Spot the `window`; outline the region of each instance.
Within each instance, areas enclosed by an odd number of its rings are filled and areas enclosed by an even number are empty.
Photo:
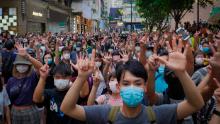
[[[9,8],[9,15],[12,16],[16,15],[16,8]]]
[[[2,13],[2,8],[0,8],[0,16],[4,15]]]

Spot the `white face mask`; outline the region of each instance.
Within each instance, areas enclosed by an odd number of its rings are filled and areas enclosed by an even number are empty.
[[[117,85],[116,87],[117,83],[117,80],[113,80],[115,81],[110,81],[109,84],[110,90],[114,93],[119,93],[118,89],[117,91]]]
[[[140,51],[140,47],[138,46],[136,46],[135,49],[138,53]]]
[[[64,90],[68,88],[69,86],[69,80],[63,79],[54,79],[54,83],[55,87],[59,90]]]
[[[18,65],[17,64],[16,69],[19,73],[24,73],[28,71],[29,67],[28,65]]]
[[[199,65],[203,65],[204,59],[202,58],[196,58],[195,61],[196,64]]]
[[[71,59],[70,58],[70,54],[68,53],[67,53],[63,55],[63,58],[67,60]]]
[[[99,68],[100,67],[102,63],[100,62],[95,62],[97,68],[98,67]]]
[[[145,54],[145,55],[148,59],[152,54],[153,56],[153,52],[151,51],[146,51]]]

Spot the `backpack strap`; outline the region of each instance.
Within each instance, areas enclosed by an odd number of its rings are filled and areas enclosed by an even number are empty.
[[[113,124],[116,118],[117,114],[120,110],[120,106],[112,106],[110,111],[108,115],[108,122],[111,124]]]
[[[156,124],[156,116],[152,106],[147,106],[146,109],[147,115],[150,123],[152,124]]]

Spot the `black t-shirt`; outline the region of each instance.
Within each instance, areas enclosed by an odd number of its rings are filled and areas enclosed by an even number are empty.
[[[45,89],[44,94],[44,106],[46,107],[47,111],[47,116],[46,123],[49,124],[84,124],[84,123],[77,120],[75,120],[67,116],[62,112],[61,113],[60,106],[67,92],[67,90],[65,91],[58,91],[54,88],[55,89]]]

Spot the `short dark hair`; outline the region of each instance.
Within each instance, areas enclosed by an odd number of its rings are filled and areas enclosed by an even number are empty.
[[[62,47],[61,53],[63,54],[64,51],[68,51],[71,52],[71,51],[68,47],[64,47],[63,49]]]
[[[14,47],[15,43],[12,39],[8,39],[10,40],[5,41],[4,46],[7,50],[12,50]]]
[[[128,61],[124,64],[121,64],[116,66],[116,77],[118,82],[120,82],[121,78],[121,77],[125,71],[128,71],[135,76],[138,77],[142,78],[146,82],[148,78],[147,72],[144,67],[143,64],[141,64],[138,60],[132,59]]]
[[[53,75],[58,74],[59,74],[65,77],[73,75],[72,74],[72,72],[70,66],[62,62],[57,65],[55,67],[53,71]]]

